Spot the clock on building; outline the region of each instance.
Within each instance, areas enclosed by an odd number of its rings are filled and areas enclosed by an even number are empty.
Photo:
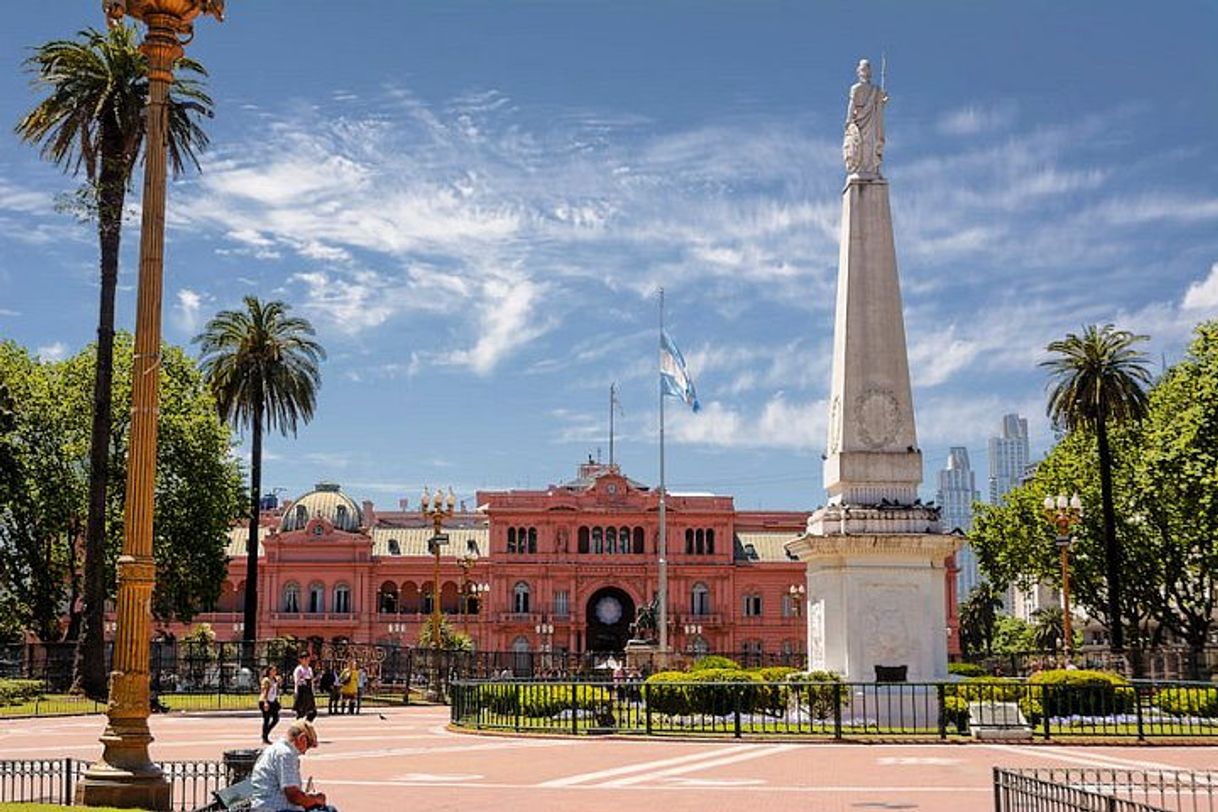
[[[596,618],[603,624],[608,625],[614,625],[621,619],[623,611],[622,605],[618,599],[612,596],[604,596],[597,601],[594,609]]]

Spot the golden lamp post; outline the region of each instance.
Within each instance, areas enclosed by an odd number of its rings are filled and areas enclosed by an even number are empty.
[[[1060,552],[1060,560],[1062,587],[1064,647],[1066,662],[1071,662],[1073,658],[1072,618],[1070,604],[1069,553],[1072,542],[1071,530],[1080,521],[1083,513],[1082,501],[1076,492],[1071,498],[1062,494],[1046,496],[1043,503],[1044,512],[1047,519],[1054,525],[1056,532],[1055,542]]]
[[[461,571],[461,580],[459,591],[461,604],[460,608],[463,634],[468,638],[469,636],[468,623],[470,591],[476,584],[468,583],[469,572],[475,565],[478,559],[478,554],[476,548],[471,547],[466,553],[456,559]]]
[[[440,679],[441,620],[440,596],[441,592],[440,575],[440,564],[441,548],[448,543],[448,536],[442,532],[443,519],[453,516],[455,508],[455,496],[450,486],[446,499],[438,488],[433,498],[425,487],[420,504],[420,510],[424,517],[430,518],[433,523],[433,536],[428,540],[429,550],[434,557],[434,575],[432,591],[431,638],[433,653],[433,701],[437,701],[441,698]]]
[[[118,561],[117,624],[107,712],[107,726],[100,740],[104,747],[102,757],[89,768],[78,787],[79,804],[169,810],[172,789],[149,755],[149,675],[150,603],[156,577],[152,543],[156,454],[166,179],[167,100],[175,62],[184,55],[184,45],[193,38],[193,19],[204,14],[223,20],[224,0],[101,0],[108,23],[117,25],[126,15],[143,22],[148,30],[140,49],[148,64],[148,96],[146,110],[146,149],[143,191],[130,438],[122,552]]]

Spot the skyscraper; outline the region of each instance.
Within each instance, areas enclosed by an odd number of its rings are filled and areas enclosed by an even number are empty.
[[[938,471],[938,489],[935,502],[941,507],[941,520],[943,529],[948,532],[958,529],[966,534],[972,527],[972,504],[981,498],[976,488],[975,472],[971,469],[967,447],[951,447],[945,469]],[[957,595],[963,600],[979,581],[979,575],[976,557],[971,547],[965,544],[956,555],[958,569],[957,582]]]
[[[1030,456],[1027,420],[1014,413],[1003,416],[1000,429],[1001,435],[989,437],[988,444],[989,484],[989,503],[1000,504],[1007,493],[1023,481],[1025,470],[1029,463]]]

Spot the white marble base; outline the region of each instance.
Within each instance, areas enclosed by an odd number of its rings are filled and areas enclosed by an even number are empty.
[[[807,647],[810,669],[836,671],[849,681],[867,682],[875,680],[875,666],[906,666],[909,682],[938,680],[947,678],[947,646],[945,592],[945,559],[959,548],[959,537],[925,532],[817,535],[811,532],[787,544],[788,549],[807,564]],[[938,523],[921,508],[910,508],[906,517],[899,516],[900,511],[884,511],[895,524],[914,524],[937,531]],[[832,527],[840,520],[822,515],[839,509],[832,507],[818,510],[808,525]]]

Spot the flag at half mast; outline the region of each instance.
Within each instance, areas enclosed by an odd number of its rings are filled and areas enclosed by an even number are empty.
[[[685,361],[681,353],[666,331],[662,331],[660,346],[660,377],[662,394],[680,399],[690,406],[693,412],[698,412],[700,408],[693,381],[688,372]]]

